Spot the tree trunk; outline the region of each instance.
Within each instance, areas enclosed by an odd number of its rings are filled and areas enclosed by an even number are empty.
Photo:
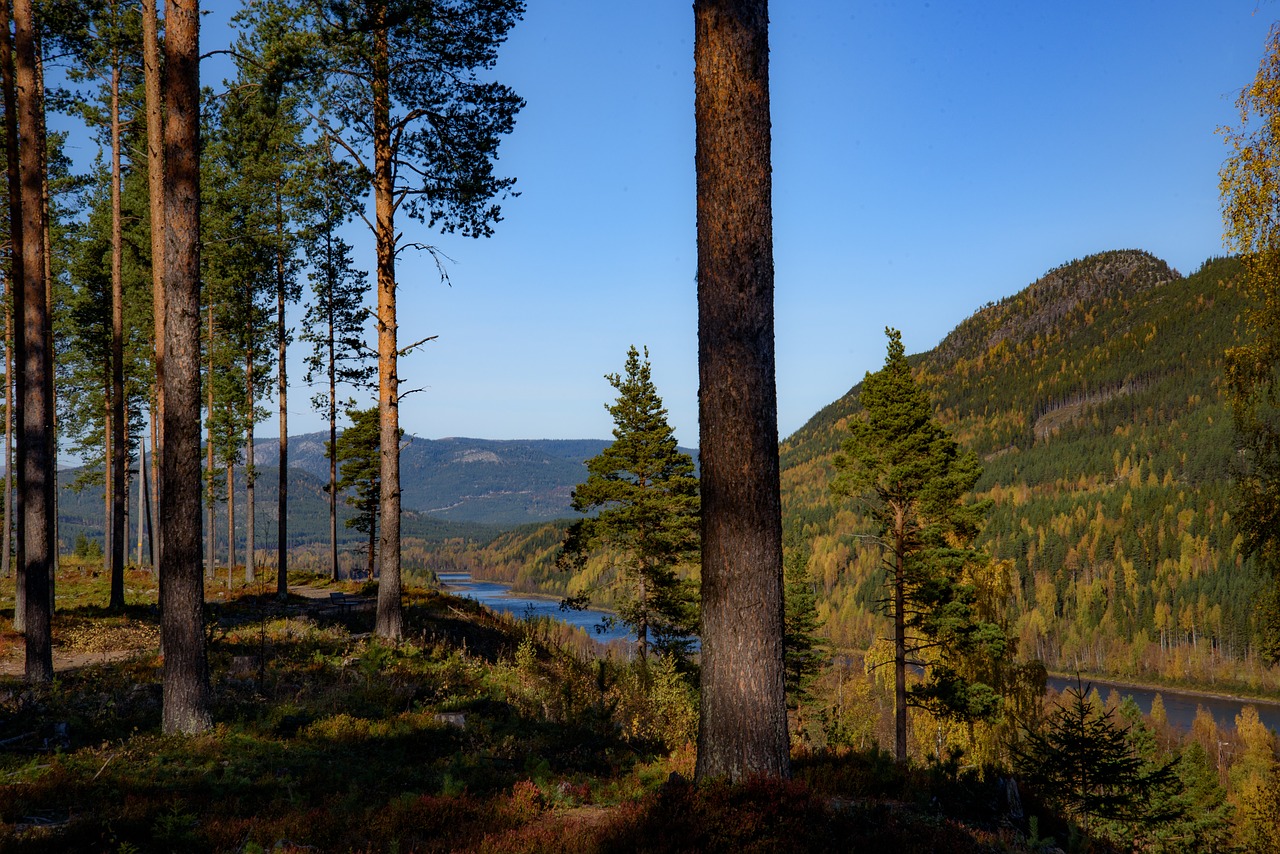
[[[0,575],[7,578],[11,573],[13,514],[13,439],[14,405],[13,347],[14,343],[12,302],[15,278],[11,274],[8,280],[5,308],[5,418],[3,523],[2,544],[0,548]],[[0,58],[6,65],[9,60]]]
[[[200,373],[199,310],[200,306],[199,181],[200,118],[199,107],[199,0],[169,0],[166,10],[165,163],[164,336],[162,486],[163,507],[160,565],[162,646],[164,651],[162,723],[164,733],[199,733],[211,728],[210,691],[203,613],[204,598],[201,564],[200,467]]]
[[[228,460],[226,468],[226,483],[227,505],[226,517],[227,523],[227,569],[228,573],[227,586],[228,592],[232,588],[235,564],[235,537],[234,464],[232,460]]]
[[[337,539],[336,501],[337,477],[336,448],[337,435],[336,430],[337,411],[336,400],[335,329],[333,287],[331,282],[329,291],[327,361],[329,388],[329,440],[328,451],[329,473],[329,509],[331,577],[334,581],[339,580],[339,569]],[[332,259],[331,242],[331,234],[326,234],[326,244],[329,251],[329,258]]]
[[[774,355],[767,15],[766,0],[695,0],[695,86],[702,533],[702,697],[696,777],[742,779],[752,774],[786,778],[790,772],[783,667],[783,620],[781,522]]]
[[[214,394],[213,387],[214,366],[213,362],[214,334],[214,312],[212,303],[207,307],[208,327],[206,396],[207,400],[206,445],[206,480],[205,485],[207,534],[205,576],[211,582],[216,579],[215,522],[215,498],[214,477],[215,469],[213,423]]]
[[[255,393],[253,369],[255,349],[250,347],[246,359],[246,377],[248,414],[246,440],[246,507],[245,511],[246,527],[246,542],[245,555],[246,559],[245,578],[246,585],[256,581],[256,518],[255,485],[256,476],[254,432],[255,420]]]
[[[158,432],[159,422],[158,405],[153,405],[150,412],[151,432],[151,449],[152,453],[150,477],[150,491],[148,495],[148,505],[147,512],[149,543],[149,555],[152,574],[158,577],[159,567],[159,526],[155,517],[155,512],[159,510],[158,491],[158,481],[160,476],[158,454]]]
[[[123,242],[121,204],[121,129],[119,109],[120,69],[118,55],[113,57],[111,85],[111,179],[112,237],[111,279],[112,283],[111,310],[111,409],[109,450],[111,471],[110,482],[110,610],[121,610],[125,607],[124,588],[124,569],[126,545],[125,515],[127,498],[125,476],[127,449],[125,438],[125,403],[123,357],[123,277],[122,262]]]
[[[139,570],[144,566],[143,556],[144,533],[146,524],[145,497],[147,488],[146,465],[146,446],[144,437],[139,437],[139,448],[138,473],[137,479],[138,493],[136,508],[137,537],[136,544],[136,565]]]
[[[58,509],[57,443],[56,374],[54,367],[52,317],[54,304],[52,266],[52,242],[50,232],[50,191],[48,178],[46,117],[44,108],[45,90],[43,71],[43,54],[39,44],[40,30],[37,26],[35,44],[36,92],[41,107],[36,115],[39,150],[40,199],[43,242],[45,315],[45,335],[49,350],[49,367],[46,377],[46,394],[49,401],[50,419],[48,423],[51,491],[49,517],[51,545],[51,553],[48,565],[49,608],[50,617],[55,611],[55,583],[60,561]]]
[[[907,707],[906,684],[906,631],[905,608],[905,571],[902,539],[899,535],[894,558],[894,587],[893,591],[894,613],[895,727],[895,758],[900,763],[907,763]]]
[[[388,38],[385,3],[378,3],[372,11],[374,50],[371,86],[373,97],[374,176],[377,256],[377,310],[380,436],[380,468],[381,566],[374,633],[379,637],[400,640],[403,631],[401,593],[400,550],[400,473],[398,401],[398,334],[395,273],[394,184],[394,165],[391,146]]]
[[[156,0],[143,0],[142,26],[149,200],[150,208],[154,343],[157,422],[163,427],[164,400],[163,396],[165,315],[164,296],[165,218],[165,202],[163,130],[162,69]],[[159,467],[160,452],[163,442],[161,436],[153,433],[153,464]],[[161,478],[153,478],[158,508]]]
[[[283,216],[279,192],[276,196],[277,214],[277,317],[278,405],[279,447],[277,521],[277,596],[282,602],[288,598],[288,529],[287,514],[288,470],[287,377],[286,363],[288,336],[285,314],[286,300],[286,287]]]
[[[18,570],[25,582],[26,678],[33,682],[53,681],[51,632],[52,602],[50,579],[56,547],[54,535],[54,492],[56,488],[53,448],[53,404],[50,383],[53,367],[47,291],[43,194],[42,117],[41,89],[37,67],[36,30],[31,0],[17,0],[13,3],[20,187],[21,220],[13,230],[22,232],[23,274],[20,305],[15,307],[15,317],[22,317],[18,375],[23,406],[21,432],[18,448],[19,491],[23,496],[23,559]]]
[[[13,355],[13,369],[21,365],[21,337],[15,330],[14,322],[21,316],[25,278],[23,267],[24,256],[16,95],[16,88],[8,2],[0,2],[0,78],[3,82],[7,182],[10,220],[11,265],[10,274],[10,297],[7,307],[9,320],[8,329]],[[21,488],[13,489],[10,483],[14,514],[9,530],[13,530],[16,574],[13,628],[20,633],[25,631],[26,585],[23,519],[24,499]],[[13,424],[21,431],[23,422],[23,385],[18,376],[19,370],[9,370],[10,405],[6,423]],[[21,448],[7,459],[13,464],[6,471],[6,481],[12,481],[11,469],[20,466],[23,458]]]

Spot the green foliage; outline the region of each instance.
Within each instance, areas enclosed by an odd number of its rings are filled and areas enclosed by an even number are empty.
[[[647,655],[650,639],[660,651],[684,651],[697,628],[696,595],[693,585],[677,571],[695,559],[699,545],[699,496],[692,458],[679,451],[663,405],[652,382],[647,348],[643,360],[634,346],[629,349],[624,376],[612,374],[605,376],[620,396],[607,407],[614,420],[614,442],[587,462],[588,478],[573,491],[574,510],[596,513],[571,524],[556,563],[564,569],[582,569],[591,553],[605,551],[612,565],[602,584],[616,587],[620,594],[615,606],[620,619],[637,633],[637,648],[642,659]],[[586,594],[568,599],[570,606],[585,606]]]
[[[368,535],[368,564],[371,572],[374,560],[381,492],[381,429],[378,406],[366,409],[349,409],[347,413],[352,423],[339,435],[334,453],[340,465],[337,488],[348,493],[344,502],[355,509],[355,514],[345,521],[345,525]]]
[[[883,552],[889,592],[883,603],[894,623],[895,665],[900,677],[907,663],[927,667],[927,682],[910,690],[911,701],[938,714],[969,721],[992,717],[999,710],[998,682],[991,678],[998,667],[972,667],[966,663],[978,655],[994,665],[1006,660],[1009,644],[999,623],[982,619],[975,609],[976,591],[965,580],[966,569],[984,559],[971,547],[988,504],[964,502],[982,472],[974,453],[964,453],[934,417],[927,391],[914,380],[897,330],[887,329],[889,344],[884,369],[865,378],[860,396],[862,416],[851,420],[843,451],[833,459],[837,474],[830,487],[837,496],[853,496],[874,526],[875,540]],[[898,703],[906,702],[905,684],[898,685]],[[899,734],[900,749],[906,734]]]
[[[1179,784],[1171,761],[1148,764],[1139,753],[1134,738],[1142,732],[1116,724],[1113,711],[1090,701],[1083,687],[1067,689],[1064,703],[1058,703],[1042,731],[1032,731],[1014,755],[1019,773],[1046,798],[1087,828],[1100,822],[1145,825],[1162,824],[1180,815],[1165,791]]]
[[[826,661],[826,650],[819,633],[821,622],[816,611],[816,597],[813,581],[809,574],[807,554],[797,547],[786,552],[784,558],[784,676],[789,709],[811,699],[808,688]]]

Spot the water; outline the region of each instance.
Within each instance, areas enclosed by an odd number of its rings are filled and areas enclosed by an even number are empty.
[[[632,637],[623,625],[615,625],[603,631],[597,630],[611,614],[602,610],[591,608],[580,610],[561,610],[557,599],[526,596],[511,592],[510,585],[505,583],[472,579],[470,573],[460,572],[437,573],[440,580],[451,594],[476,600],[492,610],[509,613],[519,618],[544,617],[559,621],[584,630],[595,639],[603,643],[615,640],[628,640]]]
[[[1082,683],[1087,693],[1091,686],[1096,687],[1104,702],[1114,687],[1121,697],[1132,696],[1143,714],[1149,714],[1154,696],[1160,693],[1170,726],[1183,731],[1189,730],[1199,707],[1203,707],[1212,714],[1220,730],[1235,728],[1235,719],[1245,705],[1253,705],[1257,710],[1261,721],[1273,731],[1280,732],[1280,703],[1249,699],[1202,695],[1165,688],[1154,689],[1137,687],[1097,680],[1082,679]],[[1048,687],[1059,692],[1076,687],[1076,678],[1051,676],[1048,681]]]

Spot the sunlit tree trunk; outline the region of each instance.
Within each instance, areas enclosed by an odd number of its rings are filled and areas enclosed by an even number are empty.
[[[112,295],[111,360],[111,409],[109,451],[110,483],[110,609],[118,610],[124,609],[124,568],[126,544],[125,514],[127,498],[125,476],[127,445],[125,441],[125,414],[123,324],[123,241],[121,199],[120,59],[117,54],[113,59],[111,86],[111,158],[112,253],[111,266]]]
[[[52,600],[51,576],[55,551],[54,494],[56,487],[53,447],[52,348],[47,287],[43,190],[43,155],[41,89],[37,64],[36,29],[31,0],[17,0],[13,3],[21,213],[23,264],[22,301],[14,316],[22,318],[18,371],[23,401],[22,430],[18,448],[19,490],[23,495],[23,545],[26,552],[18,571],[26,577],[25,601],[26,677],[31,682],[47,682],[53,679],[51,632]]]
[[[371,85],[373,97],[374,177],[377,255],[377,316],[379,384],[379,409],[381,429],[380,517],[382,527],[380,541],[381,570],[379,578],[375,634],[382,638],[399,639],[402,635],[402,622],[400,546],[400,514],[401,510],[398,393],[398,331],[395,272],[394,179],[391,139],[387,9],[384,3],[378,3],[372,13],[374,50]]]
[[[163,367],[165,318],[163,278],[165,243],[165,210],[163,132],[162,63],[159,42],[157,0],[143,0],[142,7],[143,54],[149,201],[150,210],[155,368],[157,423],[163,426]],[[162,438],[153,432],[153,463],[158,470]],[[158,506],[158,493],[161,478],[153,478]]]
[[[199,110],[199,0],[170,0],[166,8],[165,164],[164,338],[162,488],[160,576],[162,610],[161,629],[164,654],[162,723],[164,733],[198,733],[211,728],[210,691],[203,617],[204,595],[201,568],[200,465],[200,369],[199,314],[200,301],[199,186],[200,115]]]
[[[774,351],[767,3],[763,0],[695,0],[695,86],[702,533],[702,696],[696,774],[698,778],[790,775],[784,682],[781,526]]]
[[[337,414],[335,348],[335,302],[331,291],[328,303],[328,324],[327,365],[329,388],[329,443],[328,447],[329,477],[329,507],[331,578],[335,581],[339,580],[339,562],[338,558],[336,505],[337,499]],[[331,234],[326,234],[326,245],[330,249],[328,257],[332,258],[331,241]]]

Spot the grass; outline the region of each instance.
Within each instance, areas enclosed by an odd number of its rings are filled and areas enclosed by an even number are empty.
[[[413,587],[405,592],[406,641],[390,646],[370,637],[371,612],[338,613],[295,596],[284,607],[265,588],[236,590],[215,608],[209,652],[216,728],[200,737],[166,737],[159,732],[161,696],[153,585],[144,573],[129,573],[130,607],[121,615],[104,612],[105,581],[90,568],[68,567],[59,582],[54,632],[59,655],[90,656],[83,666],[61,672],[50,686],[29,686],[16,677],[0,677],[0,851],[225,852],[284,851],[835,851],[862,840],[871,851],[1020,851],[1017,831],[999,826],[999,809],[969,809],[949,819],[929,792],[968,787],[909,779],[863,755],[826,756],[799,761],[795,781],[692,786],[695,694],[678,670],[656,668],[643,680],[629,662],[594,658],[553,630],[497,616],[472,602]],[[0,618],[0,658],[22,649],[7,614]],[[0,607],[12,602],[12,580],[0,582]],[[919,784],[923,796],[903,801],[901,792]]]

